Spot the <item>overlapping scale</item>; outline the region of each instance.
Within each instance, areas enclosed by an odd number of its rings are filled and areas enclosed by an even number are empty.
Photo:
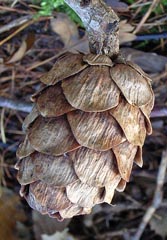
[[[121,176],[125,181],[129,181],[130,176],[133,164],[134,159],[137,151],[137,146],[135,146],[127,141],[124,142],[118,145],[112,149],[115,155],[117,160],[117,164],[119,171],[119,172]]]
[[[35,151],[34,149],[31,145],[27,135],[26,135],[24,140],[19,146],[17,150],[16,155],[19,159],[21,159],[28,156]]]
[[[109,57],[105,55],[95,54],[90,53],[83,56],[83,61],[87,62],[90,65],[107,66],[112,67],[114,65],[111,59],[110,57],[109,59]]]
[[[27,157],[26,157],[19,162],[19,170],[17,176],[18,181],[23,185],[24,185],[34,182],[38,180],[38,176],[37,178],[36,173],[34,167],[35,167],[34,165],[35,161],[34,160],[31,156],[31,155]]]
[[[98,187],[102,187],[110,183],[110,185],[114,184],[114,181],[117,181],[117,178],[121,178],[116,165],[116,160],[114,156],[112,151],[110,150],[104,152],[93,150],[86,148],[83,147],[79,149],[68,154],[73,161],[74,163],[74,168],[77,175],[81,181],[81,182],[86,183],[91,186]]]
[[[118,105],[119,101],[120,91],[116,85],[112,80],[110,76],[109,67],[103,66],[90,66],[78,74],[67,79],[62,81],[62,87],[65,95],[69,103],[75,108],[80,109],[87,112],[96,112],[96,111],[100,112],[114,107]]]
[[[111,77],[117,85],[126,99],[129,103],[130,104],[140,107],[147,104],[152,96],[152,90],[150,84],[145,78],[134,69],[131,67],[125,64],[116,64],[114,67],[110,68]]]
[[[117,107],[110,110],[109,111],[111,114],[117,121],[123,130],[124,133],[128,141],[133,144],[138,146],[139,145],[143,145],[146,135],[145,121],[144,116],[138,107],[130,104],[123,98],[121,98],[121,99],[118,106]]]
[[[70,111],[74,110],[74,109],[67,101],[59,84],[54,85],[56,86],[51,86],[47,87],[40,92],[38,94],[35,98],[36,98],[36,101],[37,107],[41,115],[45,117],[55,117],[60,116]]]
[[[37,210],[40,208],[44,210],[46,212],[50,213],[57,210],[57,212],[60,210],[67,208],[72,205],[65,192],[65,189],[63,188],[57,188],[52,186],[48,186],[48,185],[40,181],[36,181],[36,182],[30,184],[28,194],[25,196],[29,204],[32,208]],[[34,200],[35,197],[35,202]]]
[[[32,110],[27,116],[24,120],[23,125],[22,123],[22,128],[25,133],[26,131],[29,127],[40,114],[36,106],[37,105],[34,105]]]
[[[19,172],[18,176],[19,180],[22,184],[27,184],[34,181],[34,176],[36,176],[35,180],[39,179],[46,183],[50,185],[59,186],[65,186],[77,180],[78,178],[74,170],[72,161],[71,161],[67,155],[56,156],[43,154],[36,152],[25,158],[20,162],[19,167]]]
[[[143,165],[142,152],[142,147],[140,146],[138,146],[135,158],[134,157],[134,162],[140,167],[144,166]]]
[[[83,55],[81,54],[75,54],[67,53],[58,58],[56,62],[50,71],[42,76],[40,79],[42,83],[49,85],[53,85],[62,80],[79,72],[86,68],[88,65],[84,62],[83,61]]]
[[[148,104],[145,105],[140,107],[140,108],[143,113],[145,117],[146,127],[147,133],[149,136],[152,132],[152,127],[150,119],[150,115],[152,108],[153,110],[154,102],[154,98],[152,95],[152,97],[148,103]]]
[[[28,138],[33,148],[39,152],[44,153],[55,156],[63,154],[67,152],[75,149],[79,147],[79,145],[74,138],[67,120],[66,119],[64,115],[56,118],[45,118],[41,117],[41,116],[36,119],[29,130],[28,134]]]
[[[92,208],[94,205],[99,203],[103,201],[104,197],[104,188],[99,188],[90,186],[87,184],[83,183],[79,180],[71,184],[66,187],[67,196],[71,202],[76,204],[82,207],[88,208]]]
[[[84,146],[92,149],[104,151],[109,149],[119,144],[124,141],[125,141],[125,138],[123,132],[118,124],[114,118],[110,115],[108,111],[107,112],[97,113],[90,113],[77,110],[69,113],[67,115],[72,131],[76,139],[81,146]]]
[[[76,204],[73,204],[73,205],[65,209],[61,210],[60,211],[59,213],[62,218],[62,219],[67,218],[72,218],[74,216],[78,215],[89,214],[91,212],[91,208],[85,208],[81,207]]]

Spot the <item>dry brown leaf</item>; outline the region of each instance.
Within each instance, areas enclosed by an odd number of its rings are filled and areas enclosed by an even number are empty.
[[[18,240],[18,237],[16,231],[16,223],[19,221],[24,221],[27,219],[26,218],[23,211],[18,195],[14,194],[11,190],[4,188],[3,191],[3,193],[0,199],[0,239],[5,240]]]
[[[79,35],[77,25],[71,20],[69,18],[66,14],[62,13],[57,13],[56,16],[56,18],[52,18],[51,21],[51,26],[52,30],[58,34],[61,38],[65,46],[71,46],[75,44],[79,39]]]
[[[27,44],[25,40],[23,40],[18,50],[14,53],[10,59],[6,62],[7,64],[14,63],[22,59],[24,56],[27,50]]]
[[[119,29],[120,27],[119,38],[120,44],[121,44],[132,41],[135,39],[136,39],[136,35],[131,32],[134,30],[134,26],[133,26],[129,23],[127,23],[127,20],[122,20],[121,22],[120,20]]]
[[[122,48],[121,51],[123,55],[128,60],[133,62],[137,64],[145,71],[149,73],[156,73],[161,72],[165,70],[165,66],[167,62],[167,57],[159,55],[155,53],[151,52],[145,52],[138,50],[137,50],[130,48]],[[149,62],[148,60],[149,58]]]

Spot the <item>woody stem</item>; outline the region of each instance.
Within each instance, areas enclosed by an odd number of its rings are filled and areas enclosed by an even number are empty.
[[[90,47],[91,52],[97,54],[105,54],[111,57],[117,56],[119,52],[119,19],[115,12],[113,11],[111,7],[109,7],[101,0],[64,0],[77,14],[81,19],[86,29],[89,41]]]

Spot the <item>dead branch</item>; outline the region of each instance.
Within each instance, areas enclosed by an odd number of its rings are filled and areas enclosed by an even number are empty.
[[[1,27],[0,28],[0,33],[1,33],[11,30],[13,28],[21,25],[33,18],[33,16],[31,15],[26,15],[28,16],[24,16],[16,19],[5,25]]]
[[[28,112],[28,113],[31,112],[33,105],[34,104],[30,103],[22,102],[18,100],[14,100],[3,97],[0,97],[0,107],[8,108],[11,109],[19,111]]]
[[[156,210],[160,207],[163,197],[163,188],[165,177],[167,166],[167,150],[165,150],[164,152],[163,150],[161,162],[159,168],[157,179],[157,182],[155,191],[153,200],[151,205],[147,210],[143,218],[141,223],[140,224],[136,233],[131,239],[132,240],[140,240],[141,237],[146,227]]]

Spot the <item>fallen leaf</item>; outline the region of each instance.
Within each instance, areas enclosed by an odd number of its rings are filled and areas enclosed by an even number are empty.
[[[34,33],[30,32],[27,36],[26,39],[22,40],[20,47],[15,51],[5,63],[8,64],[14,63],[21,60],[25,55],[25,54],[33,45],[35,40],[35,36]]]
[[[16,232],[16,225],[18,221],[25,221],[26,219],[22,208],[21,207],[21,203],[20,203],[18,195],[17,195],[10,190],[4,187],[2,195],[0,199],[0,233],[1,237],[0,238],[4,240],[8,239],[13,240],[17,240],[18,238]]]
[[[130,48],[121,48],[121,52],[124,57],[128,60],[133,62],[139,65],[145,72],[150,73],[156,73],[161,72],[165,70],[165,66],[167,62],[167,57],[159,55],[155,53],[151,52],[146,52],[138,50],[137,50]],[[149,62],[148,60],[149,58]]]
[[[25,40],[23,40],[19,48],[12,56],[6,63],[9,64],[10,63],[14,63],[20,60],[24,57],[25,54],[27,49],[27,45]]]
[[[136,35],[132,33],[130,32],[132,32],[134,28],[131,24],[127,23],[127,20],[122,20],[124,21],[120,21],[120,23],[119,28],[120,26],[119,38],[120,44],[121,44],[132,41],[136,38]]]
[[[57,13],[56,18],[52,18],[51,21],[51,26],[52,30],[58,34],[61,38],[63,42],[66,47],[69,46],[74,45],[79,39],[79,35],[77,25],[72,21],[69,18],[66,14],[62,13]]]

